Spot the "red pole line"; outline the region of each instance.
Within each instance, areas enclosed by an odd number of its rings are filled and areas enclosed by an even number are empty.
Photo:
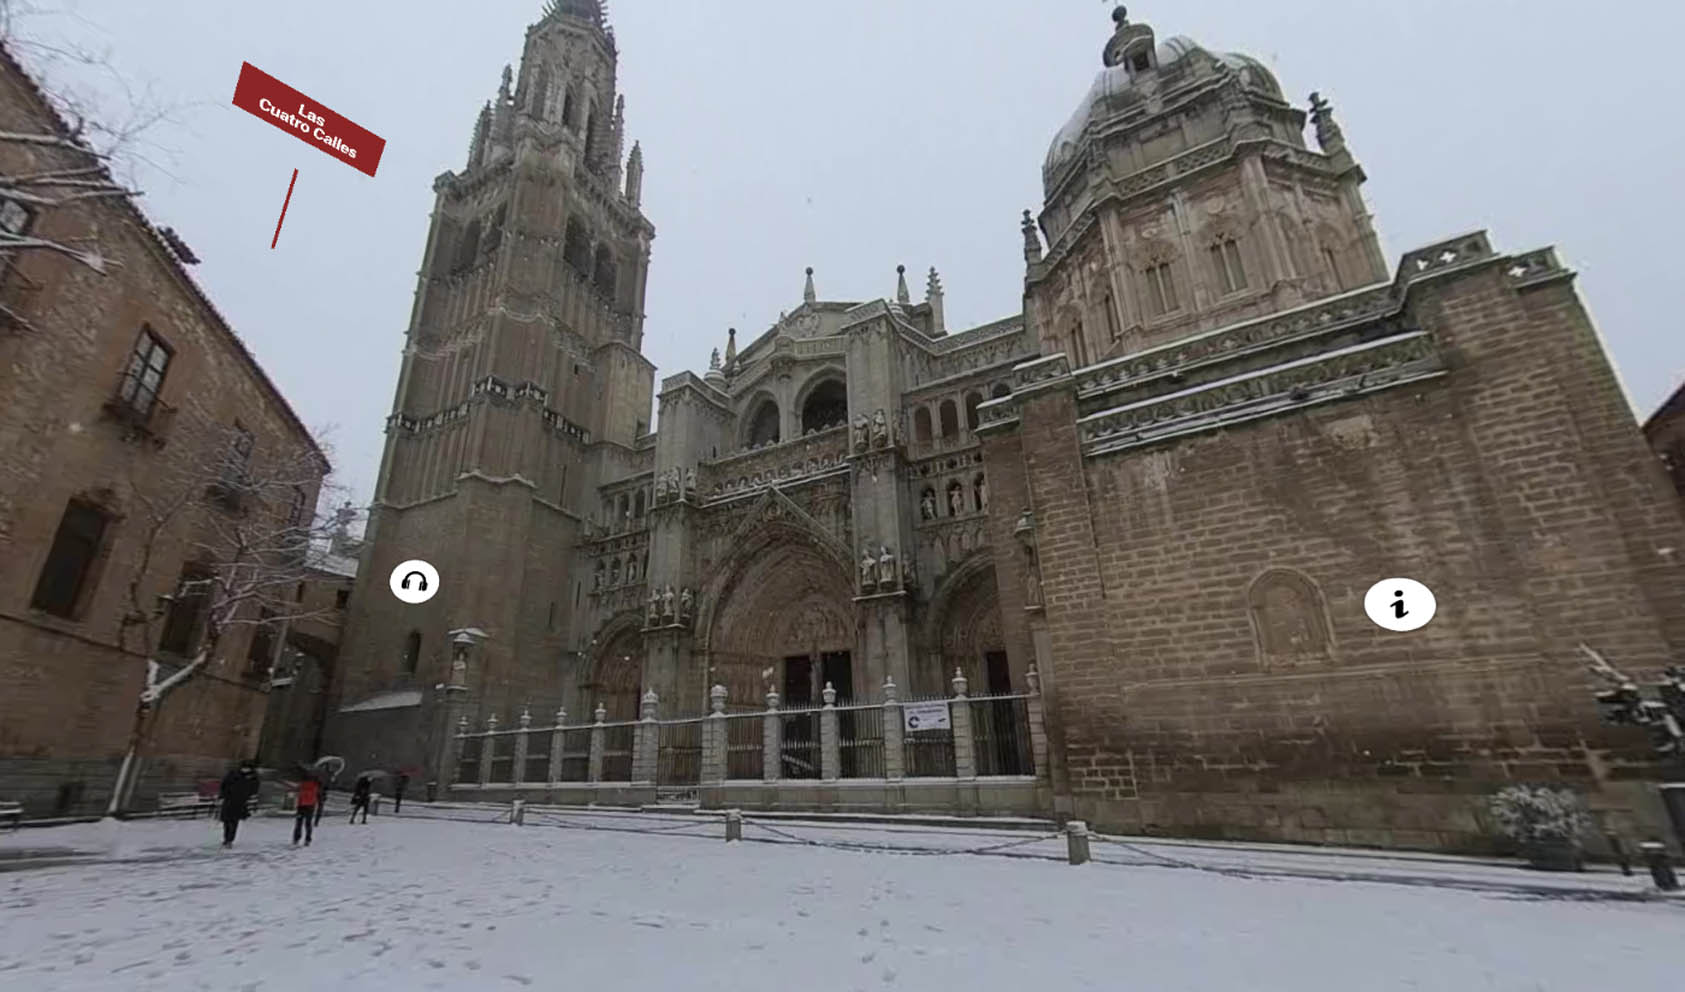
[[[280,230],[282,225],[298,174],[296,167],[293,172],[281,213],[278,219],[271,245],[272,250],[276,247]]]

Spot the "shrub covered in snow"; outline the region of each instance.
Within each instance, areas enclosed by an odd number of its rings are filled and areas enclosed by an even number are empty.
[[[1518,785],[1504,788],[1491,799],[1491,811],[1503,833],[1522,845],[1555,841],[1568,841],[1577,844],[1583,831],[1589,827],[1590,821],[1577,796],[1569,790],[1537,786]]]

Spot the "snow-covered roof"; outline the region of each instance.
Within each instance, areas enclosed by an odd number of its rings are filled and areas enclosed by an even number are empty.
[[[400,690],[377,694],[356,703],[342,707],[340,713],[361,712],[405,708],[419,706],[422,700],[422,690]]]

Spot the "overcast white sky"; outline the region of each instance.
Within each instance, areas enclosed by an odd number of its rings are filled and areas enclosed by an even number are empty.
[[[646,151],[645,211],[657,228],[647,302],[646,351],[661,375],[703,366],[729,324],[751,338],[800,301],[803,266],[814,265],[821,298],[866,298],[891,294],[897,262],[919,276],[934,264],[944,277],[950,328],[1017,313],[1023,285],[1019,211],[1040,205],[1040,166],[1049,141],[1087,90],[1110,30],[1110,3],[1090,0],[850,0],[846,2],[614,0],[609,8],[619,41],[628,132]],[[74,16],[32,20],[28,30],[106,48],[125,77],[189,108],[157,139],[177,153],[171,176],[143,172],[145,208],[203,257],[196,275],[309,425],[328,427],[341,479],[363,503],[372,493],[436,177],[463,164],[474,118],[543,6],[542,0],[293,0],[281,5],[217,0],[34,0]],[[1366,191],[1390,260],[1418,244],[1485,227],[1506,252],[1555,243],[1573,267],[1638,410],[1648,413],[1685,374],[1685,338],[1676,315],[1684,212],[1678,39],[1685,34],[1685,4],[1622,0],[1592,5],[1554,0],[1167,0],[1132,4],[1132,18],[1219,50],[1248,52],[1272,66],[1296,103],[1315,88],[1329,98],[1370,180]],[[372,180],[229,104],[244,59],[388,139],[384,160]],[[268,246],[292,168],[301,174],[277,249]]]

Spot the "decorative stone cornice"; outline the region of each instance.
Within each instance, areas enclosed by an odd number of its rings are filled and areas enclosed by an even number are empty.
[[[1413,331],[1293,361],[1136,402],[1081,418],[1077,423],[1086,455],[1101,455],[1384,389],[1445,374],[1446,365],[1430,334]]]

